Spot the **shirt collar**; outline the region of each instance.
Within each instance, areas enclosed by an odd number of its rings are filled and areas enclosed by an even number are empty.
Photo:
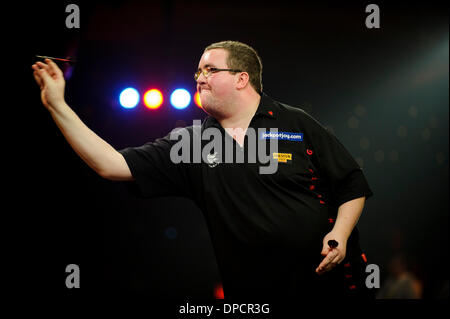
[[[260,115],[265,116],[269,118],[275,119],[276,117],[275,104],[273,100],[266,94],[263,92],[261,96],[261,99],[255,115]]]
[[[275,120],[276,116],[275,104],[274,102],[268,95],[263,92],[262,91],[260,102],[256,111],[255,116],[264,116]],[[203,123],[203,126],[205,129],[212,126],[220,126],[217,120],[213,117],[208,115],[205,119]]]

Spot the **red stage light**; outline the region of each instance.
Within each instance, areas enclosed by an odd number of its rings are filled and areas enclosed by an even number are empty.
[[[160,107],[162,105],[163,101],[163,96],[161,92],[156,89],[152,89],[147,91],[144,95],[144,103],[148,108],[152,109],[156,109]]]
[[[199,92],[197,91],[194,96],[194,100],[196,105],[200,108],[202,108],[200,97]]]
[[[222,284],[216,284],[214,288],[214,295],[215,299],[224,299],[224,294],[222,286]]]

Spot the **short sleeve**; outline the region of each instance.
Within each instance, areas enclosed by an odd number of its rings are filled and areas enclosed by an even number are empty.
[[[311,131],[312,143],[316,153],[316,157],[321,174],[324,175],[330,184],[333,204],[338,207],[345,202],[361,197],[369,198],[373,195],[362,169],[349,152],[337,138],[336,136],[314,119],[312,118],[309,122]]]
[[[170,156],[170,152],[172,145],[177,142],[169,139],[169,134],[163,138],[156,139],[154,142],[150,142],[138,147],[129,147],[119,151],[124,157],[129,167],[134,180],[134,185],[137,186],[138,194],[143,197],[182,196],[188,196],[185,176],[182,163],[176,164],[171,161]]]

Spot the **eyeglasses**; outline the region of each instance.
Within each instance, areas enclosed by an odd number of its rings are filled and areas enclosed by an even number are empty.
[[[206,77],[207,77],[213,73],[215,73],[221,71],[238,72],[242,72],[241,70],[235,69],[221,69],[212,67],[208,67],[203,70],[198,70],[194,75],[195,81],[197,81],[200,76],[200,74],[202,74]]]

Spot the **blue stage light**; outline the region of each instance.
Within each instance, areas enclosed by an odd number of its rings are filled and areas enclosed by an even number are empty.
[[[133,108],[138,104],[140,99],[139,96],[139,92],[135,89],[130,87],[125,89],[120,93],[119,99],[120,103],[121,106],[128,109]]]
[[[187,107],[190,103],[191,99],[191,95],[190,94],[187,90],[183,89],[177,89],[172,92],[170,99],[170,104],[171,102],[172,106],[178,109],[183,109]]]

